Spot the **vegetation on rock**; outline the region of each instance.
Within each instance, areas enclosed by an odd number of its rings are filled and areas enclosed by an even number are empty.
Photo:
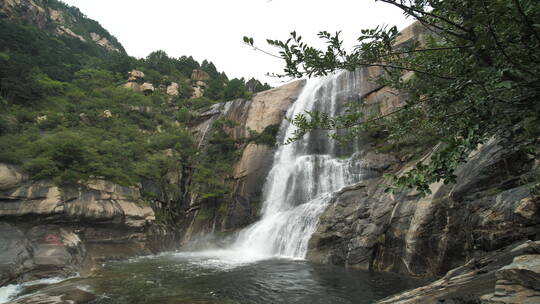
[[[148,201],[159,201],[169,220],[180,215],[193,196],[200,200],[224,196],[230,190],[225,182],[230,173],[236,151],[235,144],[223,130],[225,125],[214,125],[215,133],[205,151],[199,151],[190,128],[199,114],[215,103],[237,98],[248,98],[254,93],[271,87],[256,80],[229,79],[224,72],[219,72],[212,62],[205,60],[201,64],[189,56],[171,58],[163,51],[156,51],[141,59],[128,56],[118,42],[96,22],[87,18],[77,9],[56,1],[47,1],[50,8],[63,11],[72,31],[88,41],[50,31],[58,25],[53,21],[40,29],[28,20],[0,19],[0,129],[0,162],[19,164],[34,179],[51,179],[58,185],[83,184],[96,180],[108,180],[122,185],[140,187]],[[135,85],[150,84],[157,90],[145,94],[124,88],[128,75],[131,70],[143,71],[144,76],[133,81]],[[203,97],[192,98],[194,82],[190,76],[196,68],[208,74]],[[92,42],[91,32],[108,39],[120,51],[112,51]],[[165,88],[173,82],[177,84],[178,94],[168,95]],[[146,189],[149,183],[155,186]]]
[[[399,33],[396,27],[379,26],[374,29],[363,30],[356,47],[350,52],[344,49],[339,33],[320,32],[318,36],[328,44],[324,50],[307,45],[295,31],[287,41],[267,40],[269,44],[278,48],[286,65],[283,77],[322,76],[341,69],[354,70],[361,67],[380,67],[384,72],[376,80],[380,84],[407,94],[406,103],[388,113],[372,115],[357,103],[353,103],[344,115],[331,117],[325,113],[310,113],[293,117],[292,122],[299,128],[291,140],[297,139],[313,129],[347,130],[347,136],[334,136],[341,140],[353,137],[360,131],[377,129],[390,144],[396,145],[413,140],[440,141],[427,161],[419,162],[414,169],[399,176],[392,176],[394,186],[415,188],[425,194],[430,192],[429,185],[434,182],[453,183],[455,178],[454,170],[481,144],[493,137],[503,138],[505,144],[534,158],[539,156],[540,114],[540,2],[532,0],[499,0],[495,1],[475,0],[444,1],[439,0],[379,0],[398,8],[421,24],[427,37],[420,42],[398,44]],[[254,46],[253,38],[244,37],[244,43]],[[540,187],[537,179],[536,188]]]

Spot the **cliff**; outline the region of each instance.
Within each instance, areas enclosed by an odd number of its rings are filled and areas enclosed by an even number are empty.
[[[94,44],[108,51],[120,52],[125,53],[124,49],[120,43],[109,32],[99,25],[96,21],[89,19],[76,8],[55,0],[5,0],[0,5],[0,19],[6,19],[17,22],[22,22],[36,26],[53,34],[71,37],[90,44]]]
[[[410,276],[428,278],[445,278],[428,286],[380,303],[430,303],[435,300],[480,301],[481,296],[495,292],[495,296],[481,298],[486,303],[532,303],[538,300],[538,289],[513,277],[504,279],[507,267],[511,262],[526,261],[532,281],[537,282],[540,278],[538,271],[534,266],[540,259],[537,244],[529,242],[539,240],[540,224],[540,198],[530,191],[540,170],[540,162],[529,154],[515,149],[494,138],[477,149],[456,172],[456,184],[435,183],[430,186],[432,194],[422,198],[417,191],[400,191],[391,195],[384,191],[389,182],[383,176],[388,173],[399,174],[407,171],[417,162],[426,160],[438,145],[413,142],[408,146],[391,147],[375,132],[363,147],[362,165],[369,178],[336,194],[327,210],[321,216],[317,231],[310,241],[308,259],[315,262],[335,264],[355,268],[395,272]],[[370,77],[383,72],[375,68],[362,70],[365,90],[363,103],[381,114],[388,113],[404,104],[406,96],[369,82]],[[403,32],[400,43],[406,43],[422,38],[421,25],[415,24]],[[526,302],[520,302],[530,296]],[[506,289],[500,286],[511,286]]]
[[[196,235],[232,231],[246,226],[258,219],[262,195],[262,189],[267,174],[272,164],[275,147],[273,143],[258,143],[252,140],[253,134],[264,134],[265,130],[279,126],[283,120],[288,107],[295,101],[304,85],[305,81],[296,81],[279,87],[259,93],[250,99],[238,99],[226,103],[214,105],[209,111],[201,114],[200,122],[193,127],[194,133],[197,139],[199,149],[204,150],[214,131],[211,126],[216,120],[224,120],[233,122],[233,127],[228,128],[226,132],[235,142],[243,142],[238,149],[238,157],[232,167],[232,176],[228,177],[232,188],[230,196],[222,201],[206,204],[197,204],[192,199],[188,212],[188,218],[184,221],[188,224],[183,242],[189,242]],[[269,134],[272,139],[278,134]]]
[[[361,183],[345,188],[336,194],[320,218],[317,230],[310,241],[308,259],[314,262],[397,273],[436,280],[427,286],[384,300],[380,303],[418,303],[434,301],[483,301],[487,303],[523,303],[538,300],[540,199],[528,190],[539,171],[539,160],[505,145],[497,137],[479,147],[457,171],[456,184],[431,184],[432,195],[424,197],[414,191],[402,191],[392,194],[385,193],[385,173],[406,173],[417,161],[424,161],[437,146],[433,143],[412,142],[406,147],[389,146],[378,133],[367,134],[359,158],[366,177]],[[163,190],[150,181],[127,187],[103,180],[77,186],[59,186],[50,179],[30,179],[19,166],[0,164],[0,285],[10,282],[89,271],[103,260],[153,253],[187,244],[204,235],[224,236],[258,220],[264,182],[271,165],[275,148],[272,142],[288,108],[297,98],[304,85],[302,80],[252,96],[215,104],[203,111],[185,110],[196,117],[188,123],[199,155],[206,153],[220,136],[230,140],[234,149],[230,172],[220,177],[230,190],[227,195],[207,198],[182,184],[181,191]],[[122,46],[100,27],[74,27],[85,18],[78,10],[61,5],[45,7],[39,0],[9,0],[2,3],[0,14],[3,19],[24,20],[56,35],[73,37],[78,43],[87,42],[109,51],[122,51]],[[384,72],[378,68],[367,68],[359,71],[363,95],[359,97],[368,109],[384,115],[403,105],[406,96],[374,83],[371,79]],[[128,87],[151,95],[153,91],[168,91],[168,105],[145,103],[129,106],[132,112],[143,117],[158,109],[168,109],[161,115],[148,120],[172,116],[181,108],[171,100],[184,92],[173,82],[155,90],[151,83],[139,84],[130,80]],[[187,172],[168,172],[165,186],[189,183],[197,167],[175,160]],[[403,31],[398,44],[406,44],[421,40],[424,34],[420,25],[416,24]],[[191,78],[194,91],[189,97],[201,98],[209,76],[197,71]],[[122,112],[99,108],[94,123],[116,119]],[[166,204],[176,205],[174,223],[158,217],[167,215]],[[136,134],[160,135],[160,124]],[[72,116],[82,125],[88,120],[84,112]],[[156,195],[152,201],[142,196],[149,193]],[[221,129],[214,128],[219,121]],[[160,155],[170,152],[162,149]]]
[[[24,281],[53,276],[69,276],[79,272],[87,272],[106,259],[119,258],[150,253],[169,248],[167,242],[168,232],[155,224],[154,212],[151,207],[142,203],[139,192],[135,189],[120,186],[106,181],[96,182],[86,186],[58,187],[47,181],[31,181],[15,166],[0,164],[0,249],[0,285],[15,281]]]
[[[302,86],[302,81],[264,92],[256,93],[269,87],[254,79],[249,80],[252,86],[248,93],[244,79],[229,79],[206,59],[200,64],[191,57],[170,58],[164,51],[157,51],[140,60],[127,55],[117,40],[96,22],[87,18],[76,8],[55,0],[9,0],[0,3],[0,87],[0,270],[0,285],[45,277],[90,271],[104,260],[154,253],[177,248],[199,234],[233,232],[257,219],[262,185],[272,159],[273,141],[286,109],[296,98]],[[222,101],[243,97],[229,102]]]
[[[272,161],[274,146],[248,142],[239,147],[239,156],[233,166],[233,175],[230,181],[234,188],[227,200],[220,201],[218,205],[200,205],[194,198],[191,205],[185,206],[186,214],[176,225],[166,224],[156,219],[156,212],[164,212],[143,197],[142,193],[156,190],[152,183],[135,187],[121,186],[108,181],[97,181],[84,185],[59,187],[49,180],[32,180],[17,166],[0,163],[0,249],[0,285],[54,276],[65,276],[90,272],[103,261],[153,253],[174,249],[191,240],[194,235],[234,231],[249,224],[257,218],[264,179]],[[262,132],[269,126],[278,125],[283,120],[286,110],[299,94],[304,82],[298,81],[281,87],[259,93],[250,99],[240,99],[215,105],[200,117],[193,129],[200,151],[204,151],[213,130],[211,126],[215,120],[224,119],[235,121],[235,127],[226,130],[236,141],[243,142],[255,132]]]

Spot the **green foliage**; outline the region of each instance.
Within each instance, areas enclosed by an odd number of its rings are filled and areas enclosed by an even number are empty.
[[[207,98],[218,101],[224,99],[224,91],[228,80],[224,80],[220,77],[221,78],[212,78],[207,82],[208,86],[205,90],[204,94]]]
[[[145,62],[147,67],[156,71],[163,75],[168,75],[173,72],[175,68],[173,59],[168,57],[165,51],[159,50],[151,53],[146,57]]]
[[[61,25],[66,25],[71,28],[74,32],[82,36],[89,41],[92,41],[90,33],[95,33],[106,39],[124,55],[125,51],[123,47],[114,36],[113,36],[96,21],[88,18],[76,7],[68,5],[58,0],[48,0],[46,4],[49,7],[63,12],[65,24]],[[54,24],[47,25],[54,30],[56,25]]]
[[[183,56],[179,58],[178,59],[178,63],[174,65],[176,69],[179,70],[182,75],[187,78],[191,77],[191,74],[194,69],[196,69],[200,68],[200,64],[191,56],[187,57],[188,56]]]
[[[247,94],[247,90],[245,84],[244,79],[237,79],[235,78],[230,81],[225,88],[224,93],[224,99],[229,100],[235,99],[238,98],[244,98],[249,97]]]
[[[276,125],[271,125],[266,127],[261,133],[255,132],[257,131],[250,130],[250,137],[247,142],[253,142],[260,145],[275,146],[277,143],[277,133],[278,135],[280,125],[278,124],[274,124]]]
[[[246,90],[251,93],[256,93],[267,90],[271,89],[271,87],[269,84],[265,83],[263,84],[258,80],[254,78],[252,78],[248,80],[245,85],[246,86]]]
[[[210,141],[200,150],[187,126],[202,112],[211,106],[226,99],[249,96],[243,79],[230,82],[225,73],[218,71],[214,64],[206,60],[200,64],[190,56],[170,57],[163,51],[155,51],[142,60],[128,56],[116,39],[96,22],[87,18],[76,8],[55,0],[47,0],[46,5],[64,13],[65,25],[88,41],[52,33],[59,24],[51,22],[41,29],[25,23],[0,18],[0,162],[19,164],[35,180],[42,179],[53,180],[57,185],[83,184],[96,180],[106,180],[128,186],[143,186],[145,199],[162,207],[158,216],[166,222],[173,222],[183,215],[183,210],[190,204],[193,196],[199,202],[210,203],[227,197],[232,190],[230,179],[233,162],[238,158],[238,144],[225,131],[235,126],[231,121],[218,121],[213,125]],[[149,96],[123,88],[128,72],[134,69],[142,70],[146,75],[140,82],[151,82],[157,90]],[[193,92],[191,74],[194,69],[202,69],[210,75],[203,98],[191,98]],[[96,33],[110,41],[120,52],[108,51],[92,42],[91,33]],[[166,95],[163,88],[172,82],[179,83],[180,96],[175,97]],[[267,88],[254,79],[255,89]]]
[[[119,80],[113,73],[105,70],[89,69],[82,69],[74,74],[74,85],[82,89],[86,90],[90,90],[93,88],[100,88],[107,87]]]
[[[54,179],[60,184],[75,183],[85,180],[95,173],[99,171],[99,163],[94,162],[97,158],[97,152],[90,142],[80,134],[68,131],[56,133],[52,136],[41,138],[30,148],[29,155],[33,159],[25,163],[24,169],[37,179]]]
[[[194,111],[202,112],[206,110],[211,106],[217,103],[217,102],[208,98],[203,96],[203,97],[196,98],[182,99],[178,100],[177,103],[181,106],[187,109]]]
[[[2,63],[2,69],[0,69],[0,96],[14,103],[23,104],[37,103],[47,92],[42,90],[42,83],[38,80],[43,80],[44,74],[52,80],[66,82],[73,78],[74,73],[82,68],[85,60],[92,56],[101,56],[106,52],[96,45],[85,43],[75,39],[63,36],[55,37],[31,26],[24,26],[1,19],[0,24],[0,50],[4,55],[0,59]]]
[[[177,112],[176,117],[177,121],[178,121],[185,124],[189,123],[192,118],[192,115],[189,109],[184,107],[185,108],[182,108]]]
[[[212,136],[209,141],[209,145],[199,157],[191,188],[191,192],[197,195],[201,201],[212,201],[218,199],[222,199],[231,194],[232,188],[231,184],[229,180],[232,174],[232,164],[238,159],[238,143],[228,134],[227,130],[236,126],[236,122],[228,120],[215,120],[212,125]]]
[[[351,106],[343,116],[331,117],[324,113],[309,113],[292,118],[292,122],[299,128],[291,140],[298,139],[311,130],[320,128],[333,130],[340,129],[348,131],[347,135],[334,137],[341,140],[353,137],[360,132],[374,129],[383,130],[389,143],[397,145],[415,138],[438,139],[440,144],[427,161],[418,163],[415,168],[401,176],[391,176],[395,187],[415,188],[425,194],[429,192],[429,184],[440,181],[451,183],[455,181],[454,171],[478,145],[493,137],[502,138],[504,144],[514,149],[530,151],[530,147],[538,144],[535,125],[539,121],[540,103],[540,52],[540,2],[531,0],[510,0],[488,1],[467,0],[453,1],[427,0],[379,0],[398,8],[421,23],[415,26],[421,27],[427,36],[422,42],[412,42],[396,45],[399,34],[396,27],[380,27],[363,31],[358,40],[359,44],[350,52],[344,49],[339,33],[320,32],[318,36],[327,43],[327,49],[321,50],[304,43],[301,36],[293,32],[287,41],[268,40],[269,44],[278,48],[285,63],[284,75],[293,77],[326,75],[340,69],[353,70],[362,67],[379,67],[385,72],[375,81],[407,94],[406,104],[383,115],[370,115],[361,105]],[[243,42],[253,46],[253,40],[246,37]],[[413,72],[414,77],[403,77],[406,72]]]

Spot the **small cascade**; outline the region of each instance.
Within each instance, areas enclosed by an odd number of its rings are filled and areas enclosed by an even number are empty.
[[[259,221],[241,231],[232,249],[246,256],[260,257],[275,256],[305,259],[309,240],[316,228],[320,214],[325,210],[333,192],[360,181],[362,177],[360,161],[354,157],[359,143],[352,143],[347,147],[340,146],[328,137],[328,131],[316,131],[310,133],[300,140],[288,145],[281,145],[275,155],[272,168],[268,176],[264,187],[262,215]],[[357,101],[361,95],[359,73],[345,71],[327,77],[309,80],[299,97],[287,112],[287,118],[310,111],[324,112],[333,115],[342,113],[346,104],[352,101]],[[284,143],[293,133],[296,128],[285,119],[280,128],[280,142]]]

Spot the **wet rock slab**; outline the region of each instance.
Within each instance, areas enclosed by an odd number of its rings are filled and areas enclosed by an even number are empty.
[[[75,282],[69,282],[57,284],[49,286],[34,286],[23,291],[22,294],[26,294],[15,300],[9,302],[6,304],[80,304],[89,303],[96,299],[96,295],[92,294],[91,292],[87,291],[85,287],[75,280]]]
[[[451,270],[442,278],[428,285],[415,289],[381,300],[376,304],[384,304],[397,303],[401,304],[424,303],[449,303],[453,304],[464,303],[499,304],[535,304],[540,303],[540,241],[534,242],[530,241],[517,246],[512,246],[492,253],[482,259],[473,259],[463,266]]]
[[[88,272],[105,260],[124,258],[161,251],[169,240],[175,237],[173,232],[154,225],[155,217],[153,210],[149,205],[141,204],[139,189],[126,187],[105,181],[99,181],[83,186],[58,187],[49,181],[33,181],[23,174],[19,167],[0,163],[0,286],[51,277],[67,277],[79,273]]]

